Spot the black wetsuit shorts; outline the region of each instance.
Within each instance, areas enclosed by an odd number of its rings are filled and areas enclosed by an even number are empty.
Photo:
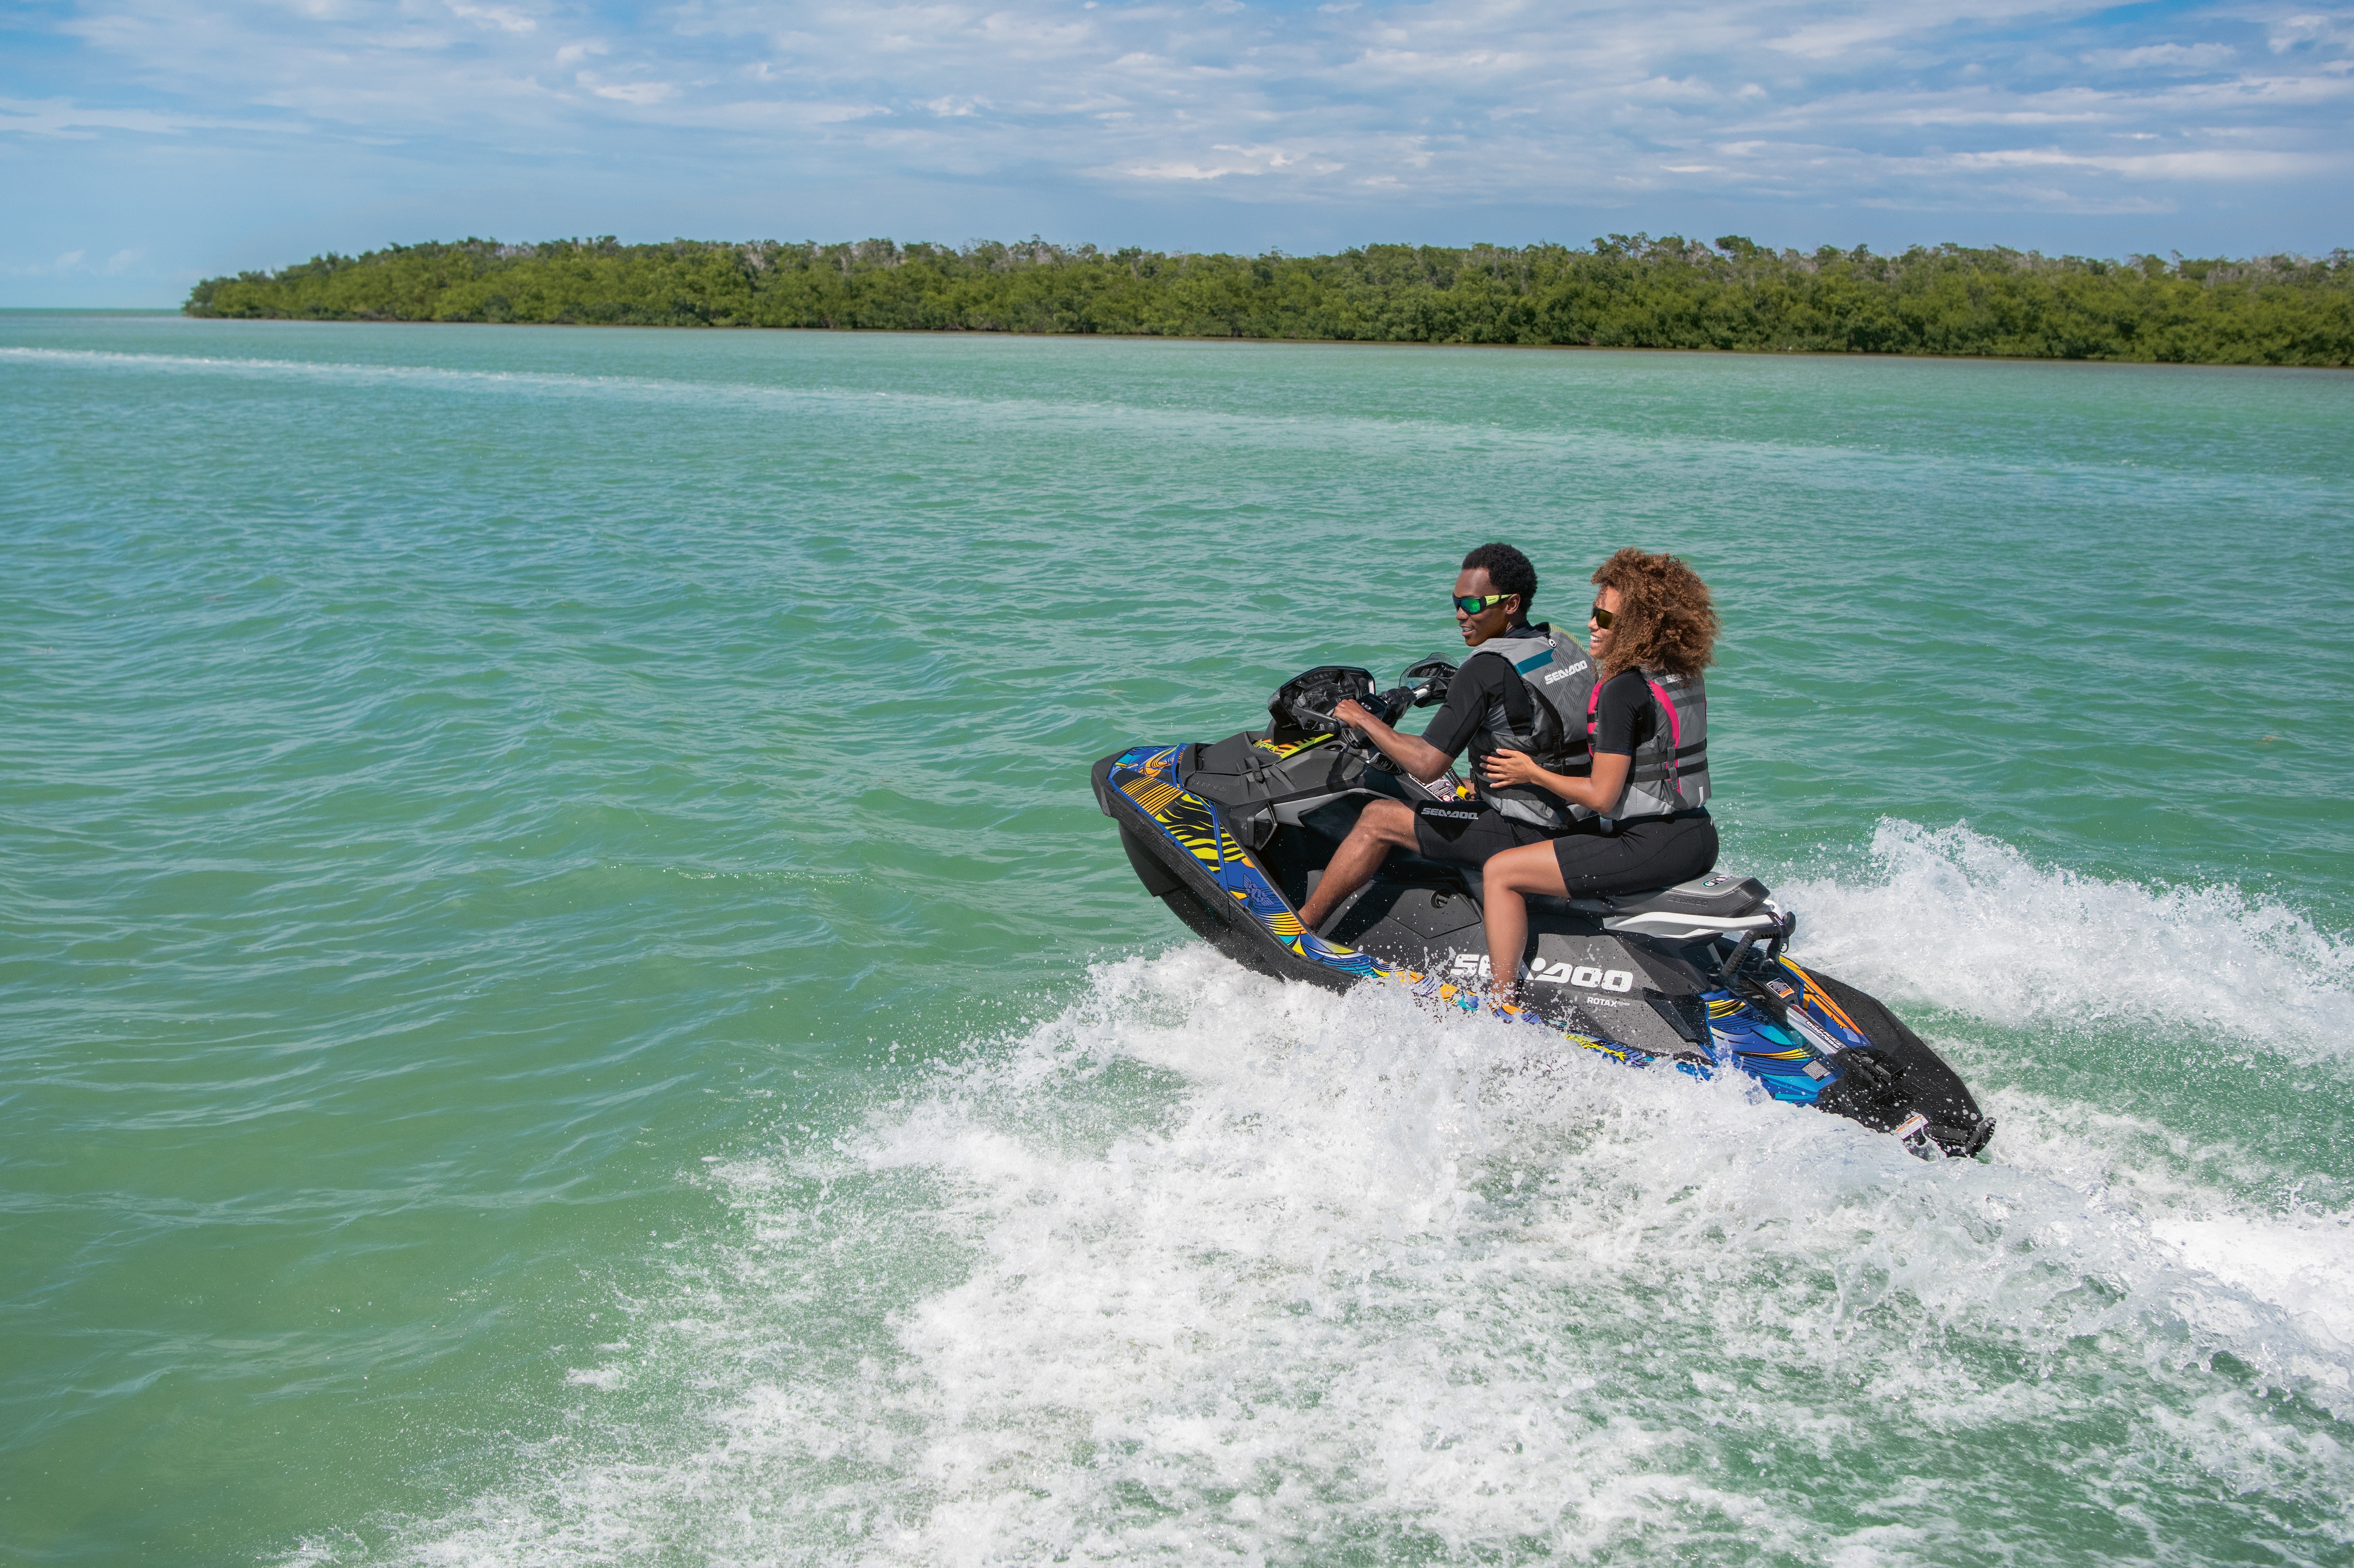
[[[1694,810],[1671,816],[1637,820],[1619,824],[1615,833],[1606,834],[1593,821],[1553,841],[1566,895],[1575,897],[1664,887],[1704,876],[1714,867],[1719,853],[1718,832],[1705,810]]]
[[[1513,820],[1477,801],[1418,803],[1416,807],[1416,850],[1426,858],[1447,863],[1478,867],[1500,852],[1527,844],[1542,842],[1553,836],[1542,829]]]

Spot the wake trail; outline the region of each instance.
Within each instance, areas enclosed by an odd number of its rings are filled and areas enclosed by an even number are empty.
[[[583,1443],[405,1537],[407,1561],[565,1563],[637,1548],[779,1562],[1322,1562],[1341,1552],[1447,1561],[1509,1554],[1869,1563],[1951,1560],[1997,1529],[2019,1563],[2079,1562],[2086,1542],[2053,1518],[2125,1510],[2195,1559],[2227,1548],[2241,1498],[2314,1549],[2354,1542],[2354,1452],[2329,1435],[2354,1414],[2354,1325],[2339,1304],[2354,1274],[2354,1229],[2342,1213],[2258,1213],[2187,1171],[2170,1189],[2116,1183],[2034,1136],[1991,1161],[1925,1162],[1850,1122],[1755,1098],[1742,1081],[1636,1072],[1498,1022],[1425,1011],[1394,987],[1331,994],[1268,981],[1193,945],[1103,965],[1054,1018],[930,1069],[846,1122],[711,1168],[743,1229],[681,1270],[677,1301],[610,1361],[579,1367]],[[2039,930],[2078,933],[2100,959],[2190,924],[2221,923],[2253,976],[2229,994],[2167,991],[2140,1015],[2251,1029],[2329,989],[2327,941],[2263,905],[2042,873],[1987,840],[1883,829],[1882,880],[1803,887],[1823,948],[1857,958],[1869,923],[1896,920],[1900,942],[2021,948],[1992,916],[2009,895],[2056,895]],[[1960,961],[1921,982],[1969,1017],[2054,1017],[2031,987],[1969,991]],[[2064,1457],[2096,1440],[2115,1460],[2090,1474]]]

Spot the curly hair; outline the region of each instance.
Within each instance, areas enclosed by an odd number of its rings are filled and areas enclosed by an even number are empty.
[[[1713,661],[1713,645],[1722,629],[1709,588],[1686,563],[1668,553],[1649,554],[1631,546],[1618,550],[1593,573],[1592,581],[1600,587],[1617,588],[1623,597],[1602,665],[1605,677],[1639,666],[1689,678],[1697,675]]]

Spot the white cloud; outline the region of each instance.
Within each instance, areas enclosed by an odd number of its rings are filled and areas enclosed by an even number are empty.
[[[2271,25],[2267,38],[2268,47],[2276,53],[2284,53],[2309,45],[2346,44],[2349,30],[2354,30],[2354,20],[2343,12],[2335,14],[2304,13],[2280,18]]]
[[[58,254],[46,263],[0,264],[0,277],[50,280],[58,279],[120,278],[133,271],[143,256],[140,250],[127,248],[115,251],[101,263],[93,264],[87,248],[76,248]]]
[[[464,0],[448,0],[449,8],[454,16],[486,27],[493,27],[512,33],[529,33],[536,30],[537,19],[513,7],[495,5],[480,5],[469,4]]]
[[[2237,55],[2232,46],[2217,43],[2189,45],[2168,43],[2122,49],[2093,50],[2083,56],[2084,62],[2105,70],[2130,70],[2161,69],[2171,70],[2201,71],[2224,69]]]
[[[2347,169],[2354,154],[2284,153],[2224,149],[2131,155],[2089,156],[2051,149],[2014,149],[1955,155],[1954,165],[1966,169],[2035,167],[2073,167],[2111,172],[2129,177],[2218,181],[2268,180],[2324,175]]]
[[[1232,175],[1260,176],[1289,170],[1320,176],[1342,173],[1346,164],[1303,150],[1223,143],[1212,147],[1212,157],[1199,162],[1138,163],[1121,166],[1113,172],[1132,180],[1210,181]]]
[[[106,131],[128,132],[148,135],[182,136],[193,132],[229,130],[267,132],[297,129],[279,122],[233,119],[136,108],[94,108],[65,99],[30,100],[0,97],[0,132],[86,139]]]
[[[663,81],[615,82],[604,80],[596,73],[584,70],[576,74],[576,81],[598,97],[638,107],[645,107],[662,103],[677,95],[678,90],[674,83]]]

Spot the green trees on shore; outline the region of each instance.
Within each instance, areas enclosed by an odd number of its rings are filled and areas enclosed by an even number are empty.
[[[1880,257],[1864,249],[1771,251],[1733,236],[1713,243],[1613,234],[1589,249],[1375,246],[1316,257],[1169,254],[1029,242],[968,246],[686,241],[626,247],[608,238],[513,246],[481,240],[403,246],[199,282],[184,309],[196,317],[791,327],[1865,353],[2334,366],[2354,364],[2354,257],[2115,261],[1940,245]]]

